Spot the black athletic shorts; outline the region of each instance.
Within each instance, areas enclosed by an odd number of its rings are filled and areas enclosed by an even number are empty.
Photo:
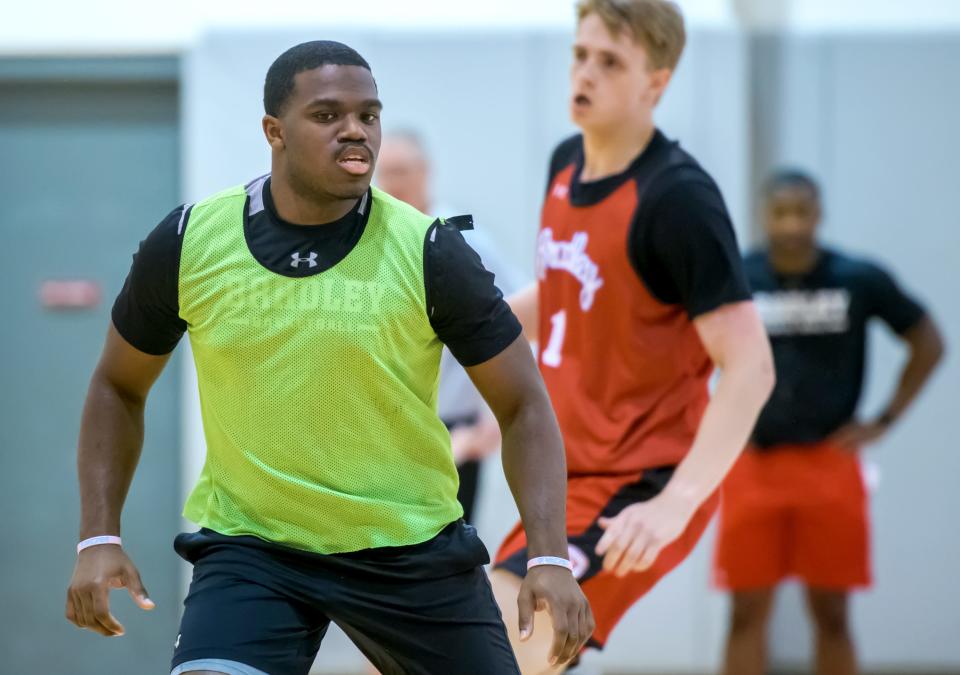
[[[410,546],[373,549],[353,553],[324,555],[291,549],[248,536],[225,536],[207,529],[176,536],[174,546],[179,555],[195,566],[172,662],[173,675],[194,670],[207,670],[235,675],[307,675],[331,620],[337,624],[384,675],[407,673],[429,675],[520,674],[483,565],[490,559],[474,528],[458,520],[428,542]]]

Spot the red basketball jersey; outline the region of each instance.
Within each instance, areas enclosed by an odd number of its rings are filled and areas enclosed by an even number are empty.
[[[660,301],[646,286],[628,254],[628,238],[646,187],[662,171],[679,162],[692,162],[688,155],[658,135],[658,143],[667,144],[663,151],[634,164],[617,184],[615,180],[600,200],[578,205],[571,199],[572,183],[582,161],[582,151],[554,160],[537,243],[536,267],[539,284],[539,364],[563,433],[570,475],[599,474],[636,474],[649,467],[677,464],[689,450],[708,400],[707,384],[713,368],[684,306]]]

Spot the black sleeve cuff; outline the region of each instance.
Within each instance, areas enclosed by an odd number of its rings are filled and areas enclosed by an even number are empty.
[[[890,322],[891,329],[898,335],[903,335],[913,329],[923,320],[929,315],[926,308],[918,304],[913,304],[910,310],[906,312],[894,322]]]
[[[752,295],[748,289],[741,287],[725,288],[719,289],[716,295],[708,296],[704,295],[696,298],[685,306],[688,317],[692,320],[718,309],[724,306],[752,300]]]
[[[157,325],[148,315],[148,311],[136,306],[133,294],[129,289],[129,278],[114,303],[111,313],[111,320],[118,333],[132,346],[138,350],[147,354],[159,356],[168,354],[174,350],[183,334],[183,330],[172,321],[166,326]]]
[[[455,344],[446,344],[460,365],[466,368],[479,365],[497,356],[513,343],[522,334],[522,328],[519,321],[508,308],[508,314],[496,321],[497,327],[493,334],[476,341],[462,341]]]
[[[141,242],[123,286],[112,307],[111,318],[118,333],[131,345],[142,352],[153,355],[166,355],[174,349],[186,329],[186,323],[179,315],[178,288],[179,265],[183,230],[189,210],[185,205],[174,210]]]
[[[480,364],[499,354],[517,338],[521,331],[520,324],[494,282],[494,275],[485,269],[479,256],[466,242],[454,224],[437,222],[427,230],[424,245],[424,275],[428,314],[432,326],[438,337],[448,348],[462,366],[468,367]]]

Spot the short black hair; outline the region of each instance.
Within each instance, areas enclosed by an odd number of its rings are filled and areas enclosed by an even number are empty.
[[[294,78],[298,73],[328,65],[358,66],[371,71],[368,62],[354,49],[340,42],[324,40],[317,40],[299,44],[287,50],[274,61],[268,70],[264,85],[263,103],[266,114],[277,117],[283,110],[294,89]]]
[[[786,167],[775,170],[767,180],[764,187],[764,195],[768,200],[775,191],[783,188],[802,187],[808,189],[816,201],[819,202],[821,194],[819,184],[810,174],[803,170],[795,167]]]

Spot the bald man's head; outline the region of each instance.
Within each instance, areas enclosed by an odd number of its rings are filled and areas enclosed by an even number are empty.
[[[429,178],[429,163],[423,143],[415,133],[405,131],[391,133],[384,136],[377,162],[376,183],[384,191],[426,213],[430,211]]]

